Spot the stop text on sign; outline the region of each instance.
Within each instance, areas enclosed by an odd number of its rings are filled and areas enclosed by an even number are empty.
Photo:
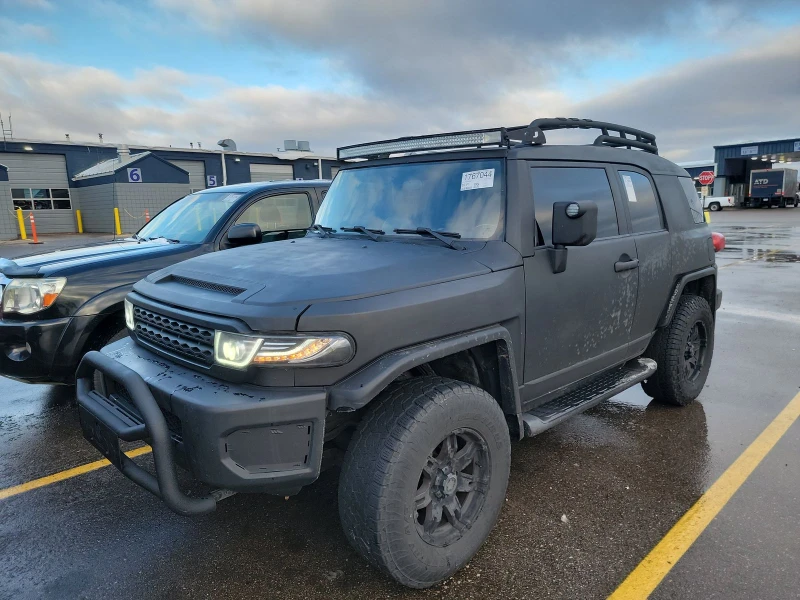
[[[709,185],[713,183],[715,179],[715,174],[711,171],[702,171],[698,177],[698,179],[701,185]]]

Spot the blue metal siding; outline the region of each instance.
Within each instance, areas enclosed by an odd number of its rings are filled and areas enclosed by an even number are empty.
[[[757,153],[753,156],[772,155],[794,152],[794,146],[800,139],[795,138],[793,139],[781,140],[762,142],[755,142],[724,146],[715,146],[715,162],[720,165],[725,158],[745,158],[750,159],[752,155],[741,155],[741,148],[757,147]]]
[[[142,159],[129,163],[117,170],[114,177],[114,181],[118,183],[129,183],[128,176],[128,168],[140,168],[142,177],[141,183],[162,183],[189,184],[189,174],[184,170],[153,154],[150,154]]]
[[[116,145],[100,146],[65,143],[46,143],[15,141],[0,142],[0,165],[4,152],[47,154],[62,154],[65,158],[70,187],[85,187],[89,185],[98,185],[115,181],[113,176],[73,182],[72,178],[79,173],[103,161],[116,158],[118,153]],[[299,159],[288,161],[270,157],[241,154],[226,154],[227,184],[250,182],[250,164],[294,164],[294,178],[315,179],[319,176],[315,159]],[[204,162],[206,175],[217,175],[217,185],[221,187],[223,180],[219,151],[195,152],[180,150],[152,149],[142,146],[128,146],[132,154],[148,151],[154,156],[166,160],[195,160]],[[331,166],[341,166],[345,164],[335,160],[323,160],[323,178],[331,178]],[[26,151],[24,147],[32,147],[31,151]],[[127,171],[123,172],[127,183]]]
[[[6,167],[2,165],[0,165],[0,182],[5,182],[9,181],[8,172]]]
[[[684,168],[689,174],[692,178],[698,177],[702,172],[707,171],[714,171],[714,164],[702,167],[698,167]]]

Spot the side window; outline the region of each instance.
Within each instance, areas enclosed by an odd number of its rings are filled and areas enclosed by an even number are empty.
[[[693,181],[687,177],[678,177],[678,180],[685,195],[691,211],[694,223],[699,224],[704,224],[705,222],[703,211],[703,201],[698,195]]]
[[[236,220],[236,224],[245,223],[257,223],[263,232],[304,229],[310,226],[312,222],[311,210],[308,196],[304,193],[289,194],[270,196],[257,201],[246,209]]]
[[[541,167],[533,167],[531,171],[536,220],[542,234],[544,244],[551,243],[553,203],[563,201],[570,202],[595,201],[598,207],[598,227],[597,238],[611,237],[619,234],[618,220],[610,185],[605,168]]]
[[[639,233],[662,230],[663,226],[660,208],[650,180],[640,173],[628,171],[619,171],[622,186],[627,200],[631,221],[632,233]]]

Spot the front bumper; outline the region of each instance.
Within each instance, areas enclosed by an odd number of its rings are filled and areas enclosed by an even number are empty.
[[[65,318],[42,321],[18,321],[0,320],[0,375],[27,382],[50,382],[59,381],[64,374],[59,366],[58,373],[54,373],[53,368],[64,332],[69,328],[72,318]]]
[[[188,497],[179,490],[175,468],[176,463],[184,465],[198,481],[226,490],[260,492],[289,495],[317,479],[321,468],[327,396],[325,388],[266,388],[220,381],[164,360],[128,339],[106,347],[103,352],[89,352],[79,366],[77,391],[81,424],[85,437],[128,477],[161,498],[173,510],[181,514],[200,514],[214,510],[215,498]],[[119,450],[119,440],[144,440],[152,446],[156,473],[155,477],[131,461]],[[102,371],[107,383],[104,393],[92,389],[92,369]]]

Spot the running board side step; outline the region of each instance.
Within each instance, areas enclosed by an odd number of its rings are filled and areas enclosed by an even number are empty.
[[[526,437],[532,437],[541,433],[570,417],[585,411],[642,381],[654,374],[657,368],[656,362],[647,358],[638,358],[593,379],[584,385],[562,396],[556,398],[522,415],[522,419]]]

